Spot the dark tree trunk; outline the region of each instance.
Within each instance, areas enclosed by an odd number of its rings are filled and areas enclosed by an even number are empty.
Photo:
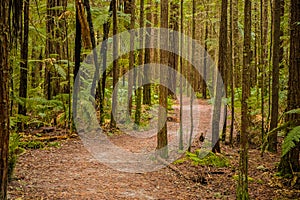
[[[267,47],[268,39],[268,0],[261,0],[261,49],[262,49],[260,61],[261,65],[261,74],[262,72],[261,81],[261,107],[262,121],[261,125],[262,139],[264,139],[265,129],[265,103],[265,96],[266,92],[265,85],[265,78],[266,74],[265,72],[265,68],[268,64],[268,45]]]
[[[144,63],[143,59],[144,37],[144,0],[140,0],[140,22],[139,43],[139,47],[140,47],[139,51],[138,62],[139,66],[142,66]],[[136,103],[135,120],[135,124],[137,128],[140,124],[141,113],[142,95],[142,87],[138,87],[136,90]],[[142,81],[142,75],[140,71],[138,69],[137,78],[138,85],[141,85]]]
[[[113,3],[111,0],[109,10],[109,17],[105,23],[103,25],[103,40],[100,53],[102,57],[102,69],[101,90],[100,94],[102,94],[102,97],[100,97],[100,123],[103,124],[104,122],[105,113],[104,112],[104,108],[105,90],[107,74],[106,72],[107,64],[107,40],[109,36],[109,32],[111,23],[111,19],[113,7]],[[100,88],[99,89],[100,91]]]
[[[194,78],[194,73],[195,71],[191,63],[190,65],[190,81],[191,85],[190,92],[190,124],[191,122],[190,129],[189,144],[188,151],[191,151],[192,142],[192,138],[194,130],[193,108],[194,94],[193,90],[194,91],[196,91],[196,78]],[[194,0],[192,2],[192,39],[195,40],[196,36],[196,17],[195,19],[196,11],[196,1]],[[192,50],[191,48],[192,54],[191,52],[192,59],[191,59],[193,64],[196,63],[196,53],[195,42],[192,42]]]
[[[76,26],[75,45],[75,64],[73,74],[74,72],[74,83],[76,79],[77,78],[79,78],[76,80],[80,81],[80,77],[77,77],[79,75],[78,73],[80,68],[81,56],[81,46],[82,48],[81,41],[81,27],[78,14],[78,8],[76,5]],[[78,82],[77,87],[74,87],[73,96],[73,117],[77,117],[77,101],[79,89],[80,84]]]
[[[226,79],[225,70],[227,66],[226,54],[227,52],[227,13],[228,1],[226,0],[222,0],[221,21],[220,27],[219,44],[219,50],[218,67],[218,71],[223,79]],[[219,136],[220,132],[219,121],[220,121],[222,94],[223,91],[220,89],[222,88],[221,81],[219,76],[216,76],[215,95],[215,100],[213,114],[212,140],[213,148],[213,152],[220,152]],[[225,87],[225,91],[226,93],[226,89]]]
[[[151,28],[152,15],[151,11],[151,7],[152,1],[150,0],[148,0],[147,5],[148,3],[146,11],[148,13],[146,14],[147,18],[146,28],[147,28],[146,32],[145,41],[145,46],[148,47],[149,47],[152,41],[152,34],[149,28]],[[150,79],[151,74],[149,66],[146,64],[150,64],[151,60],[151,53],[152,49],[148,48],[145,48],[145,57],[144,61],[145,65],[144,68],[144,80],[143,78],[144,83],[148,83]],[[143,104],[147,105],[151,105],[151,84],[143,84]]]
[[[135,0],[131,0],[131,4],[130,5],[131,9],[131,13],[130,32],[130,44],[129,63],[129,70],[132,70],[134,67],[135,58],[133,48],[134,50],[134,43],[135,37],[134,30],[133,30],[135,26]],[[130,117],[132,113],[132,100],[133,82],[133,74],[131,73],[129,73],[128,82],[128,98],[127,96],[128,102],[128,117]]]
[[[46,44],[45,55],[47,59],[51,59],[51,58],[55,53],[55,47],[53,43],[53,41],[55,37],[55,26],[54,22],[55,16],[55,10],[53,10],[53,7],[55,7],[55,0],[47,0],[47,9],[46,28],[46,33],[47,37],[46,40]],[[44,90],[45,95],[48,100],[52,99],[53,93],[53,89],[51,84],[51,80],[53,76],[52,71],[52,66],[51,62],[46,62],[45,71],[45,79],[44,86],[45,92]]]
[[[249,199],[248,188],[248,147],[249,121],[249,113],[248,100],[250,96],[250,76],[251,54],[251,0],[245,0],[244,21],[244,49],[243,53],[244,55],[243,60],[242,83],[242,102],[241,114],[242,112],[241,121],[241,138],[240,149],[239,174],[239,178],[237,188],[237,199]]]
[[[273,65],[272,76],[272,102],[271,117],[270,130],[272,130],[276,128],[278,124],[278,112],[279,90],[279,76],[280,54],[280,16],[281,4],[280,0],[274,0],[273,11],[273,56],[272,61]],[[277,152],[277,132],[276,134],[272,134],[268,139],[268,151],[273,152]]]
[[[207,87],[206,83],[207,75],[207,68],[208,52],[207,54],[208,48],[208,41],[207,43],[208,37],[208,21],[206,21],[205,24],[205,36],[204,40],[205,38],[204,51],[204,64],[203,69],[202,86],[202,95],[203,99],[207,99]],[[208,17],[208,14],[206,10],[206,17]]]
[[[118,50],[119,42],[118,37],[114,37],[113,42],[113,92],[114,90],[112,97],[112,107],[111,118],[110,127],[112,128],[116,128],[116,122],[114,118],[114,115],[116,115],[117,105],[117,90],[116,85],[118,81]],[[112,0],[113,4],[113,35],[116,36],[118,32],[117,10],[117,0]]]
[[[18,114],[26,115],[26,108],[27,88],[27,84],[28,64],[28,44],[29,24],[29,0],[25,0],[27,1],[24,1],[24,30],[22,39],[21,44],[22,42],[21,49],[21,53],[20,72],[20,78],[19,97],[20,97],[24,99],[24,104],[19,104],[18,107]]]
[[[228,77],[227,79],[228,73],[228,68],[227,70],[228,64],[227,56],[228,54],[228,31],[227,24],[228,18],[227,20],[228,4],[228,0],[224,0],[226,1],[222,1],[221,18],[220,41],[219,50],[219,55],[218,68],[221,74],[224,83],[225,89],[225,96],[227,99],[228,81]],[[227,105],[225,105],[224,108],[224,120],[225,118],[224,124],[222,128],[222,133],[221,138],[224,143],[226,139],[227,115]]]
[[[300,0],[293,0],[290,5],[291,7],[290,36],[290,54],[289,75],[288,88],[287,111],[300,108],[300,83],[299,85],[300,79],[300,45],[299,40],[300,42],[300,28],[299,24],[300,18]],[[285,156],[281,158],[280,164],[278,169],[283,176],[288,174],[292,174],[292,172],[300,172],[299,153],[299,143],[298,146],[293,149]],[[300,114],[291,114],[287,115],[286,122],[294,121],[295,125],[300,125]]]
[[[1,115],[0,116],[0,200],[7,200],[7,193],[8,171],[8,165],[9,143],[9,46],[10,48],[9,41],[9,0],[2,0],[0,4],[0,64],[0,80],[1,84],[0,91],[0,111]]]
[[[87,19],[89,27],[91,43],[92,45],[93,56],[95,68],[94,76],[92,84],[90,93],[93,97],[95,96],[97,83],[99,80],[99,76],[100,70],[98,60],[96,45],[96,41],[94,31],[93,25],[91,12],[89,0],[84,0],[84,4],[87,14]],[[99,95],[100,99],[102,96],[100,93]],[[99,91],[101,91],[100,89]]]
[[[169,52],[169,64],[168,66],[170,67],[169,76],[170,77],[168,87],[169,85],[169,95],[170,95],[175,99],[176,97],[174,93],[175,92],[176,94],[176,72],[178,69],[178,51],[179,45],[178,40],[179,42],[179,36],[177,33],[179,29],[178,21],[179,11],[179,6],[177,2],[171,1],[170,12],[170,27],[169,25],[170,30],[172,30],[169,37],[169,46],[171,51],[173,52]]]

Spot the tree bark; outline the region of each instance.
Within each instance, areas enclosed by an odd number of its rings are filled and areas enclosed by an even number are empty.
[[[9,41],[9,0],[2,0],[0,4],[0,64],[0,80],[1,84],[0,91],[0,114],[1,112],[0,119],[0,160],[1,158],[0,165],[0,200],[7,200],[7,193],[8,171],[8,165],[9,143],[9,46],[10,48]]]
[[[280,0],[274,0],[273,9],[273,54],[272,61],[273,65],[272,76],[272,103],[271,116],[270,131],[271,131],[277,127],[278,123],[278,112],[279,90],[279,76],[280,54],[280,16],[281,4]],[[268,151],[273,152],[277,152],[277,132],[276,134],[272,134],[268,139]]]
[[[143,82],[144,80],[143,89],[143,104],[147,105],[151,105],[151,84],[145,84],[149,82],[151,74],[149,66],[146,64],[150,64],[151,60],[151,53],[152,49],[148,48],[145,48],[145,52],[144,63],[145,63],[144,68],[144,77]],[[146,12],[147,20],[146,27],[145,46],[148,47],[149,47],[152,42],[152,33],[149,28],[151,28],[152,16],[151,9],[152,1],[150,0],[148,0],[147,5]]]
[[[180,58],[180,125],[179,146],[179,150],[183,150],[183,79],[182,77],[184,76],[183,63],[183,59],[181,55]],[[180,3],[180,10],[181,8],[180,15],[180,30],[181,34],[180,41],[180,50],[181,54],[183,52],[184,36],[183,37],[184,29],[184,22],[183,24],[184,18],[184,13],[183,0],[181,0]]]
[[[249,113],[248,100],[250,96],[250,76],[251,54],[251,0],[245,0],[244,21],[244,49],[243,53],[244,55],[243,59],[242,88],[242,102],[241,114],[242,112],[241,121],[241,142],[240,146],[239,177],[237,188],[237,199],[249,199],[248,188],[248,139],[250,118]]]
[[[227,67],[227,55],[226,57],[227,51],[227,16],[228,0],[222,0],[221,16],[221,20],[219,36],[219,48],[218,67],[218,71],[223,79],[227,79],[226,78],[225,68]],[[213,152],[220,152],[220,148],[219,139],[220,129],[219,125],[221,112],[222,94],[223,91],[221,89],[222,87],[220,77],[215,73],[216,75],[214,97],[215,95],[215,101],[213,111],[213,119],[212,136]],[[226,93],[226,89],[225,87],[225,91]]]
[[[20,72],[20,78],[19,97],[20,97],[24,99],[24,104],[19,104],[18,107],[18,114],[26,115],[26,108],[27,88],[27,84],[28,64],[28,44],[29,24],[29,0],[25,0],[27,1],[24,1],[24,30],[22,39],[21,44],[22,42],[21,49],[21,53]]]
[[[300,0],[292,0],[290,7],[291,14],[290,29],[290,50],[289,71],[288,92],[287,107],[287,111],[300,108],[300,66],[300,42],[299,44],[300,38],[300,28],[299,24],[300,18]],[[295,148],[290,151],[286,156],[282,157],[278,169],[282,176],[293,173],[292,172],[300,172],[299,153],[299,144]],[[293,121],[295,125],[300,125],[300,114],[291,114],[287,115],[286,122]]]
[[[135,33],[133,29],[134,29],[135,25],[135,0],[131,0],[131,5],[130,3],[131,8],[131,12],[130,31],[130,44],[129,63],[129,70],[132,70],[134,67],[135,59],[134,52],[133,48],[134,50]],[[130,117],[132,113],[132,99],[133,81],[133,74],[131,73],[129,73],[128,82],[128,98],[127,96],[128,102],[128,117]]]
[[[113,35],[115,36],[113,40],[113,86],[112,105],[111,118],[110,127],[112,128],[116,128],[116,122],[114,118],[114,115],[116,115],[117,105],[117,98],[118,98],[116,85],[118,81],[118,54],[119,40],[117,36],[116,36],[118,32],[117,12],[117,0],[112,0],[113,2]]]
[[[170,12],[170,23],[169,27],[171,32],[169,36],[169,45],[171,52],[169,52],[169,65],[170,69],[169,74],[170,79],[169,80],[169,95],[170,95],[175,99],[177,95],[173,93],[175,92],[176,94],[176,70],[178,70],[178,54],[179,42],[178,44],[179,39],[178,32],[179,28],[178,21],[179,11],[179,7],[177,2],[171,1]]]
[[[140,47],[139,52],[139,58],[138,56],[139,62],[139,66],[141,66],[145,63],[143,62],[143,58],[144,38],[144,0],[140,0],[140,23],[139,42]],[[140,124],[141,113],[142,95],[142,87],[138,87],[136,91],[136,105],[135,120],[135,124],[137,128]],[[138,84],[139,86],[141,82],[142,84],[143,78],[142,80],[142,75],[140,72],[140,70],[138,70],[137,78]]]
[[[261,74],[262,72],[261,79],[261,113],[262,117],[261,128],[262,139],[264,139],[265,127],[265,96],[266,92],[265,85],[265,79],[266,75],[265,70],[265,66],[268,66],[268,45],[267,47],[268,41],[268,0],[261,0],[261,51],[262,49],[260,61],[261,65]]]
[[[167,75],[167,71],[162,66],[160,69],[160,74],[159,97],[159,105],[163,107],[165,109],[159,109],[158,118],[159,119],[158,124],[157,145],[157,149],[159,153],[162,158],[167,158],[168,156],[168,148],[167,125],[167,107],[168,89],[164,86],[166,86],[168,82]],[[160,32],[160,44],[161,48],[160,53],[161,64],[167,66],[168,64],[168,57],[169,53],[161,49],[168,49],[168,33],[162,30]],[[161,28],[165,28],[166,30],[168,27],[168,0],[163,0],[165,1],[161,1]]]

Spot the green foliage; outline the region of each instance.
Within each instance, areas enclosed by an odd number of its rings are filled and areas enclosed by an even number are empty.
[[[54,147],[59,148],[61,146],[59,142],[55,141],[57,142],[50,142],[46,145],[49,147]]]
[[[20,147],[20,136],[16,133],[12,133],[10,134],[9,143],[9,149],[8,166],[8,179],[11,180],[13,175],[14,169],[19,155],[23,153],[24,151],[24,149]]]
[[[43,142],[39,141],[34,141],[35,140],[31,141],[28,141],[20,142],[20,146],[23,148],[28,149],[40,149],[45,147],[45,144]]]
[[[220,155],[222,154],[217,155],[212,152],[209,152],[204,158],[200,158],[201,151],[200,150],[196,150],[196,153],[186,152],[186,156],[193,162],[193,164],[197,165],[199,164],[205,166],[209,166],[220,167],[228,167],[230,164],[229,160],[224,156]]]
[[[294,109],[286,112],[285,114],[300,114],[300,108],[296,109]]]
[[[296,126],[298,127],[294,127],[288,134],[284,140],[284,141],[282,145],[282,156],[284,156],[296,146],[296,144],[300,142],[300,126]]]
[[[293,121],[289,121],[279,126],[268,133],[264,140],[262,147],[262,153],[264,152],[268,144],[268,138],[272,135],[277,133],[278,131],[292,129],[289,131],[287,131],[287,133],[282,144],[282,157],[284,156],[292,150],[300,141],[300,126],[294,126]],[[295,114],[300,114],[300,109],[294,109],[284,113],[284,115]]]

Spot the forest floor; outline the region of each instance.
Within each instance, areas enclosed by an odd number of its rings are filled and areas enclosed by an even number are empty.
[[[219,168],[210,166],[195,165],[189,160],[176,164],[172,164],[168,167],[152,172],[140,173],[132,173],[120,172],[105,165],[96,160],[88,151],[83,144],[79,137],[75,137],[64,140],[59,140],[59,146],[48,147],[40,149],[29,149],[19,157],[16,167],[13,180],[9,184],[9,199],[29,200],[42,199],[100,199],[167,199],[171,200],[176,199],[190,200],[197,199],[235,199],[236,187],[237,180],[239,156],[237,147],[233,148],[222,144],[222,154],[231,162],[228,167]],[[249,148],[249,191],[251,199],[300,199],[300,191],[295,189],[285,187],[282,180],[274,175],[276,172],[276,163],[278,163],[280,158],[280,154],[275,154],[265,153],[263,157],[260,156],[260,148]],[[148,148],[150,147],[155,149],[156,141],[156,137],[144,139],[137,139],[131,136],[124,134],[119,134],[108,137],[114,144],[129,150]],[[209,124],[211,117],[211,106],[205,101],[199,101],[201,109],[205,111],[200,117],[203,132],[209,128]],[[193,150],[201,147],[197,139],[193,144]],[[177,123],[175,119],[174,122],[169,122],[167,126],[171,126]],[[174,118],[178,117],[178,110],[175,109]],[[50,134],[62,134],[59,130]]]

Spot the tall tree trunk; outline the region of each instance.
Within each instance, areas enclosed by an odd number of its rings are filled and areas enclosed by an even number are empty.
[[[184,57],[180,56],[180,126],[179,150],[183,150],[183,79],[182,77],[184,76],[183,63],[183,58]],[[181,0],[180,3],[180,10],[181,8],[180,15],[180,30],[181,34],[180,41],[180,52],[183,53],[184,35],[183,37],[184,29],[184,22],[183,24],[184,18],[184,11],[183,2],[185,0]]]
[[[114,118],[114,115],[116,115],[117,105],[117,99],[118,95],[116,86],[118,81],[118,56],[119,38],[115,35],[117,35],[118,31],[117,11],[117,0],[112,0],[113,4],[113,35],[115,36],[113,40],[113,87],[112,104],[111,118],[110,127],[112,128],[116,128],[116,122]]]
[[[265,85],[265,77],[266,75],[265,70],[265,66],[268,66],[268,45],[267,47],[268,41],[268,0],[261,0],[261,51],[262,49],[260,61],[261,65],[261,73],[262,71],[261,80],[261,113],[262,117],[261,128],[262,139],[264,139],[265,125],[265,96],[266,92]]]
[[[46,33],[47,37],[46,40],[46,44],[45,55],[47,59],[52,59],[52,57],[55,53],[55,48],[53,42],[53,41],[55,37],[54,29],[55,29],[54,23],[55,15],[55,10],[53,10],[53,7],[55,7],[55,0],[47,0],[47,9],[46,28]],[[52,65],[50,61],[48,61],[47,63],[46,61],[45,72],[45,79],[44,86],[45,92],[44,90],[45,95],[48,100],[52,99],[53,93],[53,89],[51,85],[51,80],[53,76],[52,71]]]
[[[242,102],[241,114],[242,112],[241,121],[241,140],[240,149],[239,174],[239,178],[237,188],[237,199],[249,199],[248,188],[248,147],[249,121],[249,113],[248,100],[250,96],[250,76],[251,54],[251,0],[245,0],[244,21],[244,49],[243,53],[244,55],[243,60],[242,83]]]
[[[169,87],[169,95],[170,95],[175,99],[176,94],[174,94],[174,92],[176,93],[176,70],[178,70],[178,53],[179,43],[178,45],[179,38],[178,34],[179,26],[178,27],[179,6],[177,2],[171,1],[170,12],[170,23],[169,27],[172,31],[169,36],[169,45],[171,52],[169,52],[169,68],[170,66],[169,77],[170,77],[168,85]]]
[[[2,0],[0,4],[0,64],[0,80],[1,84],[0,91],[0,114],[1,112],[0,119],[0,200],[7,200],[7,193],[8,171],[8,165],[9,143],[9,46],[10,48],[9,41],[9,0]]]
[[[239,42],[241,38],[240,36],[239,27],[238,22],[239,24],[239,17],[238,19],[239,13],[239,0],[233,0],[233,37],[234,39],[233,44],[234,48],[233,51],[234,63],[235,79],[234,77],[235,83],[235,87],[240,87],[241,85],[241,62],[240,55],[241,47],[240,42]]]
[[[228,52],[228,24],[227,26],[228,18],[227,20],[228,14],[228,0],[224,1],[222,1],[221,16],[221,22],[220,39],[222,39],[218,42],[220,42],[219,48],[220,46],[219,53],[219,61],[218,63],[219,67],[218,67],[221,73],[225,88],[225,98],[227,98],[228,86],[228,68],[227,70],[228,64],[227,55],[229,55]],[[224,121],[225,119],[222,129],[222,133],[221,138],[224,143],[226,139],[227,118],[227,105],[225,105],[224,108]]]
[[[192,45],[192,50],[191,48],[192,54],[191,52],[192,60],[191,58],[192,62],[190,65],[190,81],[191,85],[190,90],[190,124],[191,122],[190,131],[189,142],[188,147],[188,151],[191,151],[192,142],[192,138],[194,129],[193,110],[194,92],[192,92],[196,90],[196,82],[194,76],[195,69],[194,71],[193,66],[193,65],[191,65],[197,63],[196,62],[196,52],[195,43],[193,40]],[[195,17],[196,13],[196,1],[194,0],[192,2],[192,39],[195,40],[196,36],[196,21]],[[190,44],[190,41],[189,42]]]
[[[165,109],[159,109],[158,118],[158,123],[157,146],[157,150],[158,150],[161,157],[166,158],[168,157],[168,148],[167,125],[167,106],[168,90],[165,86],[167,85],[167,72],[165,68],[161,66],[160,70],[160,74],[159,97],[159,105],[163,107]],[[161,48],[160,53],[161,65],[163,65],[167,66],[168,64],[168,52],[161,49],[168,49],[168,33],[162,30],[160,32],[160,44]],[[161,2],[161,26],[159,27],[167,29],[168,27],[168,0],[165,0]]]
[[[205,25],[205,30],[204,47],[204,59],[203,70],[202,87],[202,95],[203,99],[207,99],[207,87],[206,83],[207,73],[207,69],[208,51],[207,53],[208,49],[208,31],[209,29],[208,24],[208,20],[206,20]],[[208,14],[206,10],[206,18],[208,18]]]
[[[145,53],[144,64],[145,62],[144,69],[144,73],[143,82],[144,80],[143,89],[143,104],[147,105],[151,105],[151,84],[145,84],[149,82],[151,74],[149,66],[146,64],[150,64],[151,60],[151,53],[152,49],[148,48],[145,48]],[[152,33],[150,29],[151,27],[152,17],[151,8],[152,4],[152,0],[148,0],[147,5],[146,11],[147,21],[146,26],[147,30],[146,31],[145,42],[145,46],[148,47],[149,47],[152,42]]]
[[[140,23],[139,42],[140,47],[139,52],[139,58],[138,56],[139,62],[139,66],[141,66],[144,64],[143,59],[143,52],[144,44],[144,0],[140,0]],[[135,124],[137,128],[140,124],[141,110],[142,91],[142,87],[138,87],[136,91],[136,105],[135,120]],[[140,72],[140,70],[138,70],[137,78],[138,84],[139,85],[141,85],[142,81],[142,75]]]
[[[21,44],[22,42],[21,49],[21,53],[20,72],[20,78],[19,97],[20,97],[24,99],[24,104],[19,104],[18,107],[18,114],[26,115],[26,108],[27,88],[27,84],[28,64],[28,44],[29,24],[29,0],[25,0],[27,1],[24,1],[24,30],[22,39]]]
[[[272,130],[276,128],[278,124],[278,112],[279,90],[279,76],[280,54],[280,22],[281,0],[274,0],[273,9],[273,54],[272,61],[273,65],[272,76],[272,102],[271,117],[270,130]],[[268,139],[268,151],[273,152],[277,152],[277,132],[276,134],[272,134]]]
[[[292,0],[290,7],[291,14],[290,29],[290,50],[289,71],[288,92],[287,107],[287,111],[300,108],[300,66],[300,42],[299,44],[300,38],[300,28],[299,24],[300,18],[300,0]],[[299,155],[299,142],[298,145],[289,153],[285,156],[281,158],[280,164],[278,169],[283,176],[288,174],[292,174],[292,172],[298,172],[298,174],[300,170]],[[291,114],[287,116],[286,121],[294,121],[296,125],[300,125],[300,114]]]
[[[135,33],[133,29],[134,29],[135,25],[135,0],[131,0],[131,11],[130,32],[130,44],[129,63],[129,70],[132,70],[134,67],[135,56],[134,55],[134,50]],[[128,82],[128,98],[127,96],[128,102],[128,117],[130,117],[132,113],[132,99],[133,81],[133,74],[131,73],[129,73]]]
[[[90,93],[93,97],[95,96],[97,83],[99,80],[100,67],[99,66],[96,45],[96,40],[93,26],[92,17],[89,0],[84,0],[84,5],[87,12],[87,19],[89,27],[91,43],[92,45],[93,56],[95,68],[94,76],[92,84]],[[99,97],[102,98],[102,96],[103,95],[99,94]],[[102,91],[100,90],[99,90],[100,92]],[[101,88],[101,85],[100,86]]]
[[[235,82],[234,67],[234,59],[233,55],[234,51],[234,45],[233,47],[234,41],[234,37],[233,32],[234,34],[233,27],[234,29],[233,22],[233,0],[230,0],[230,34],[229,38],[230,44],[229,58],[230,74],[230,81],[231,99],[231,122],[230,129],[229,144],[232,145],[233,143],[234,122],[235,118],[235,108],[234,110],[235,102],[235,90],[234,86]]]
[[[223,79],[227,79],[226,78],[225,68],[227,67],[227,55],[226,57],[227,49],[227,16],[228,0],[222,0],[221,16],[221,20],[219,36],[219,48],[218,67],[218,71]],[[224,92],[220,89],[222,88],[220,77],[215,72],[216,76],[216,78],[215,83],[216,81],[215,90],[215,100],[213,114],[212,140],[213,148],[213,152],[220,152],[219,136],[220,130],[219,125],[221,110],[222,92]],[[226,92],[227,88],[225,86],[225,94]],[[225,141],[225,136],[224,139]]]
[[[82,43],[81,36],[81,26],[79,18],[78,7],[77,5],[76,8],[76,24],[75,43],[75,57],[74,55],[75,60],[75,64],[73,73],[74,75],[74,83],[76,79],[80,82],[80,78],[77,77],[79,72],[81,59],[81,48],[82,46],[81,41]],[[77,82],[77,87],[74,87],[73,94],[73,117],[78,117],[77,116],[77,105],[79,88],[80,84],[78,83]],[[72,119],[75,120],[74,118]]]
[[[101,89],[102,92],[98,92],[103,95],[102,96],[100,99],[100,124],[103,124],[104,122],[105,113],[104,112],[104,106],[105,92],[107,73],[106,74],[107,62],[107,41],[109,36],[109,32],[111,23],[111,19],[113,7],[113,1],[110,2],[109,13],[109,18],[105,22],[103,25],[103,40],[100,52],[100,54],[102,58],[102,77],[101,82],[102,84],[100,85]]]

